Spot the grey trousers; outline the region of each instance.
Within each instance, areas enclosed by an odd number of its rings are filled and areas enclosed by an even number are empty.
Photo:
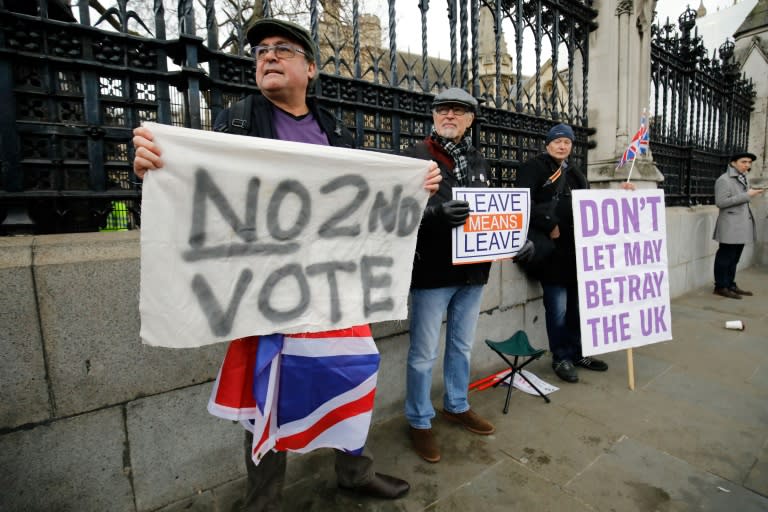
[[[253,464],[251,456],[251,449],[253,441],[253,434],[246,430],[244,445],[245,451],[245,460],[247,471],[247,480],[246,493],[244,501],[236,505],[235,510],[241,512],[280,512],[286,469],[287,453],[281,452],[269,451],[261,460],[258,466]],[[339,450],[335,450],[335,468],[338,484],[344,487],[354,487],[366,484],[374,477],[373,460],[366,448],[361,456],[351,455]]]

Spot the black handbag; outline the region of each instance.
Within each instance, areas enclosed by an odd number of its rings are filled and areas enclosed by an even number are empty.
[[[533,257],[524,262],[520,261],[518,264],[524,272],[532,277],[538,277],[543,268],[545,263],[554,251],[555,247],[555,241],[549,237],[549,233],[544,233],[543,231],[535,229],[529,229],[528,234],[528,239],[534,244],[535,250]]]

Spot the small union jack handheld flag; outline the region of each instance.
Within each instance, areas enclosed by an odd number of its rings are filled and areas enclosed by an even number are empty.
[[[627,149],[626,149],[617,165],[617,169],[625,165],[626,163],[634,160],[638,154],[642,155],[647,152],[649,145],[649,136],[647,124],[646,114],[644,111],[641,120],[641,124],[640,128],[633,137]]]

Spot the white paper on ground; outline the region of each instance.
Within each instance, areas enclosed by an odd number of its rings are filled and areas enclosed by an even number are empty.
[[[545,395],[547,395],[559,390],[559,388],[546,382],[527,370],[524,369],[520,371]],[[539,396],[535,389],[524,379],[517,373],[515,372],[513,386],[518,389],[528,394]],[[504,379],[503,385],[509,385],[509,377]]]

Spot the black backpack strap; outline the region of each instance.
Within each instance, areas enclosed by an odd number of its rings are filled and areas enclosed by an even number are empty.
[[[250,120],[253,102],[253,95],[249,94],[244,98],[232,104],[228,113],[228,122],[226,132],[233,134],[244,135],[248,134],[250,126]]]

